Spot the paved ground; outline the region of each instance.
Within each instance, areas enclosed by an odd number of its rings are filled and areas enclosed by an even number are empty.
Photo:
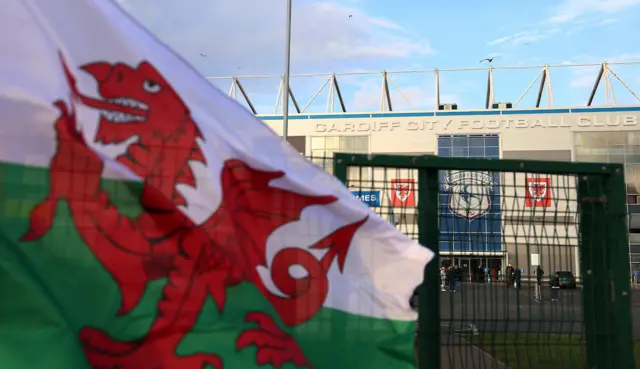
[[[551,333],[574,334],[583,334],[583,327],[581,297],[581,290],[560,290],[558,301],[550,301],[550,289],[544,285],[541,302],[535,300],[533,285],[524,285],[520,291],[500,285],[472,284],[465,284],[459,293],[441,292],[441,315],[442,369],[508,369],[505,365],[495,360],[489,355],[465,341],[463,333],[534,333],[547,334]],[[634,339],[640,340],[640,288],[632,290],[632,313],[634,321],[633,330]]]
[[[475,328],[481,333],[497,332],[512,333],[581,333],[583,329],[582,320],[581,289],[569,290],[559,290],[559,301],[550,301],[550,290],[547,286],[543,286],[542,295],[542,302],[535,301],[533,285],[523,285],[522,289],[518,290],[500,285],[472,284],[463,284],[462,291],[453,293],[441,292],[441,311],[442,331],[453,333],[460,330],[467,330]],[[640,339],[640,289],[632,289],[632,312],[634,319],[633,333],[635,339]]]

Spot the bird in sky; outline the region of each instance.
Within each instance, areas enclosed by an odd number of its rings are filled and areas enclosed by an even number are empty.
[[[200,56],[205,57],[207,57],[207,55],[203,53],[200,53]]]
[[[347,16],[350,18],[351,18],[354,16],[352,15]]]
[[[480,63],[485,62],[483,61],[488,61],[489,63],[493,63],[492,62],[495,58],[496,57],[492,57],[490,58],[486,58],[481,60]]]

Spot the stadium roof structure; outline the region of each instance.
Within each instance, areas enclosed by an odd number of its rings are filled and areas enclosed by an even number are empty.
[[[619,85],[618,90],[625,92],[630,98],[626,104],[640,104],[640,96],[632,87],[633,83],[627,83],[615,70],[626,67],[634,67],[639,69],[633,72],[640,82],[640,60],[635,62],[606,62],[590,64],[567,64],[524,66],[492,66],[477,68],[411,70],[394,70],[369,72],[291,74],[290,92],[291,113],[305,114],[314,113],[352,112],[345,100],[341,81],[347,78],[358,77],[378,78],[380,85],[379,112],[399,111],[393,108],[400,103],[409,108],[403,110],[434,110],[441,109],[442,85],[442,76],[449,73],[468,72],[482,73],[487,86],[475,90],[474,94],[482,93],[483,105],[484,109],[492,108],[496,102],[496,76],[503,72],[528,70],[531,75],[536,72],[535,78],[527,85],[525,80],[508,79],[509,90],[507,99],[501,101],[509,101],[514,109],[523,104],[523,100],[526,96],[533,97],[529,104],[531,108],[556,108],[552,78],[560,70],[572,69],[580,71],[585,89],[583,106],[611,106],[617,104],[614,85]],[[248,76],[205,77],[222,89],[227,82],[229,96],[239,101],[255,114],[281,114],[283,97],[282,75],[246,75]],[[431,78],[432,91],[429,95],[430,108],[418,107],[397,83],[396,78],[415,78],[427,75]],[[267,95],[271,95],[276,101],[272,112],[259,112],[254,101],[245,87],[245,82],[263,80],[279,81],[278,92],[259,94],[262,99]],[[321,87],[312,89],[316,92],[302,105],[296,94],[294,80],[306,80],[305,89],[315,83]],[[603,101],[594,104],[594,100],[599,90],[603,93]],[[321,104],[323,91],[326,97],[326,104]],[[519,97],[513,92],[522,91]],[[591,85],[590,93],[586,93]],[[317,83],[324,80],[324,84]]]

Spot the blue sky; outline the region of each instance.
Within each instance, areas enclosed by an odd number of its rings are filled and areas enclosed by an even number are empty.
[[[460,0],[456,2],[359,0],[328,1],[312,0],[294,0],[291,73],[317,73],[394,70],[421,70],[488,67],[479,59],[495,55],[494,66],[556,65],[640,61],[640,0],[569,0],[522,2],[499,0],[486,1]],[[267,79],[242,79],[247,75],[281,75],[284,63],[284,34],[285,0],[119,0],[126,9],[207,76],[239,76],[259,114],[273,113],[279,82],[278,77]],[[440,73],[441,102],[456,102],[461,110],[483,108],[485,98],[487,70]],[[599,67],[566,67],[550,69],[554,103],[555,107],[582,105],[587,99]],[[433,109],[435,90],[433,72],[405,74],[390,74],[402,93],[391,85],[394,110]],[[382,77],[378,74],[337,76],[349,111],[370,111],[379,109]],[[516,101],[542,69],[494,70],[495,101]],[[293,77],[291,87],[301,106],[305,106],[326,79],[326,77]],[[611,65],[611,69],[640,95],[640,66]],[[637,100],[611,75],[617,104],[638,104]],[[324,112],[329,91],[326,87],[308,109],[312,112]],[[537,85],[519,103],[519,107],[533,106],[537,92]],[[214,80],[215,85],[228,92],[232,80]],[[601,87],[593,104],[604,104],[604,94]]]

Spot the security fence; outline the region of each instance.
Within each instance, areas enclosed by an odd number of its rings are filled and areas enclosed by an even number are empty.
[[[622,165],[505,160],[467,159],[425,156],[334,154],[332,171],[367,205],[402,231],[436,252],[437,258],[427,266],[419,297],[419,331],[418,340],[420,369],[449,368],[455,369],[486,368],[536,369],[579,368],[634,368],[624,174]]]

